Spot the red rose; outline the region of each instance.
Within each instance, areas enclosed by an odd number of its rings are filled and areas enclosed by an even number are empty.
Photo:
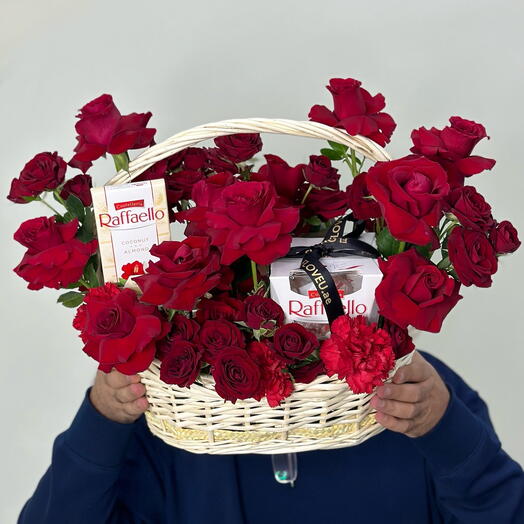
[[[26,197],[36,197],[44,191],[50,191],[55,189],[63,182],[67,166],[66,162],[56,153],[44,152],[36,155],[24,166],[18,178],[12,180],[10,191],[7,198],[13,202],[18,203],[27,203]]]
[[[177,161],[181,158],[183,161],[183,168],[189,170],[199,170],[204,169],[208,167],[208,162],[207,153],[204,148],[194,147],[190,147],[176,154],[184,156],[176,159]],[[172,168],[175,168],[173,164]]]
[[[188,341],[173,338],[162,360],[160,368],[160,379],[167,384],[174,384],[181,387],[189,387],[194,383],[200,372],[202,361],[202,351],[197,345]]]
[[[295,382],[308,384],[309,383],[319,376],[326,373],[326,369],[322,360],[317,360],[301,366],[292,369],[291,371]]]
[[[37,290],[46,287],[57,289],[64,288],[80,279],[90,256],[96,252],[97,246],[97,240],[84,243],[75,238],[78,227],[78,219],[63,224],[55,222],[55,217],[48,218],[42,217],[25,221],[14,234],[14,238],[28,249],[19,265],[14,269],[15,273],[28,282],[28,289]]]
[[[291,242],[291,233],[298,223],[299,217],[299,208],[284,205],[278,201],[274,188],[269,182],[246,182],[238,181],[223,189],[218,197],[213,203],[212,209],[206,212],[206,219],[213,245],[220,247],[222,252],[221,263],[227,266],[245,254],[255,262],[262,265],[269,264],[288,252]]]
[[[476,230],[486,231],[492,227],[494,222],[491,212],[491,206],[487,203],[482,195],[472,186],[466,186],[462,187],[457,187],[452,190],[445,200],[444,206],[446,211],[452,212],[464,227]]]
[[[159,260],[150,262],[145,275],[134,278],[143,293],[141,300],[147,303],[163,306],[169,308],[189,311],[193,309],[197,300],[207,292],[219,285],[222,278],[222,270],[219,260],[220,256],[218,250],[209,245],[209,239],[205,237],[189,237],[181,241],[165,241],[158,245],[153,246],[150,251],[152,255],[159,258]]]
[[[421,157],[405,157],[400,159],[388,162],[379,162],[368,171],[366,180],[370,193],[375,197],[379,204],[391,234],[399,240],[419,245],[424,245],[435,241],[435,234],[432,228],[438,224],[442,214],[442,201],[449,191],[446,174],[440,165],[436,163]]]
[[[449,258],[462,284],[468,286],[475,285],[479,287],[490,287],[492,283],[491,276],[496,273],[498,265],[496,254],[485,233],[477,231],[468,230],[456,225],[452,230],[449,236],[447,245]]]
[[[206,361],[211,362],[222,349],[228,347],[232,347],[245,348],[245,342],[244,336],[238,327],[230,321],[221,319],[217,320],[208,320],[203,323],[200,329],[199,336],[199,343],[204,350],[205,357]]]
[[[106,283],[103,287],[89,289],[83,304],[78,309],[72,325],[80,332],[80,337],[85,344],[83,350],[99,363],[98,369],[108,373],[114,368],[127,375],[132,375],[147,369],[153,360],[155,353],[155,342],[165,336],[170,324],[161,318],[156,307],[143,304],[138,301],[136,293],[130,289],[120,289],[112,283]]]
[[[257,153],[262,150],[263,144],[259,133],[239,133],[215,138],[214,141],[220,152],[227,158],[236,163],[243,162],[249,160]]]
[[[202,324],[207,320],[212,320],[223,319],[233,321],[245,321],[245,307],[243,302],[230,296],[226,292],[218,295],[213,299],[203,298],[199,301],[196,316],[198,322]]]
[[[465,178],[492,168],[495,164],[495,160],[477,156],[471,156],[472,150],[479,141],[487,137],[485,129],[481,124],[456,116],[450,118],[450,125],[441,130],[435,128],[427,129],[423,127],[412,131],[411,136],[414,146],[410,149],[413,153],[422,155],[441,164],[448,172],[449,182],[451,186],[463,185]]]
[[[285,364],[280,359],[276,358],[274,353],[270,350],[266,344],[259,342],[252,342],[248,347],[247,352],[253,359],[257,363],[261,373],[261,386],[258,401],[264,394],[270,407],[275,407],[279,405],[281,401],[288,397],[293,392],[293,385],[290,374],[285,369]]]
[[[252,397],[261,396],[261,373],[257,364],[250,356],[245,349],[233,348],[223,348],[217,355],[212,366],[212,375],[215,380],[215,390],[219,396],[234,403],[239,399],[246,399]]]
[[[195,345],[198,341],[198,333],[200,329],[199,325],[195,320],[191,319],[180,313],[175,313],[171,321],[171,328],[167,337],[157,344],[157,352],[156,356],[161,360],[169,350],[174,340],[179,340],[192,342]]]
[[[277,155],[268,154],[263,156],[266,160],[266,164],[261,167],[258,173],[251,173],[250,180],[259,182],[266,181],[271,183],[274,187],[278,196],[288,204],[292,205],[300,203],[305,191],[304,164],[299,164],[294,167],[289,166],[288,163]]]
[[[305,359],[315,350],[319,348],[319,343],[315,335],[299,324],[295,323],[290,323],[279,328],[275,333],[271,347],[274,352],[283,360],[288,363],[293,363]]]
[[[365,317],[359,316],[352,318],[346,315],[341,315],[331,325],[331,337],[323,342],[320,351],[320,356],[325,365],[328,376],[338,375],[339,379],[345,379],[354,393],[371,393],[374,387],[380,385],[388,376],[389,371],[393,368],[395,359],[390,336],[386,331],[377,327],[376,323],[367,324]]]
[[[280,326],[284,320],[284,312],[279,304],[270,298],[266,298],[259,295],[253,295],[247,297],[244,301],[246,316],[246,325],[252,329],[272,329]]]
[[[122,273],[121,278],[125,280],[129,279],[130,277],[144,274],[145,272],[142,262],[138,261],[134,261],[134,262],[122,265]]]
[[[372,218],[381,217],[381,211],[378,203],[370,194],[367,184],[367,173],[363,172],[354,178],[352,183],[346,190],[349,207],[352,211],[356,219],[363,220],[367,220]]]
[[[504,220],[491,229],[489,236],[490,241],[497,254],[503,254],[515,252],[520,246],[521,242],[518,237],[518,233],[514,226],[508,220]]]
[[[348,197],[347,192],[336,189],[335,190],[323,189],[313,189],[308,196],[305,202],[304,216],[318,215],[325,220],[327,220],[344,215],[349,206]]]
[[[309,164],[304,169],[304,176],[307,182],[319,188],[328,187],[334,184],[338,184],[340,176],[336,168],[332,167],[330,159],[324,155],[311,155]]]
[[[351,135],[360,135],[368,137],[383,146],[389,142],[396,125],[394,121],[390,115],[381,111],[385,106],[385,100],[383,94],[378,94],[372,97],[367,90],[361,88],[361,82],[350,78],[345,79],[335,78],[330,80],[330,85],[326,86],[333,96],[334,104],[334,110],[330,111],[326,106],[316,105],[312,107],[309,113],[309,119],[331,126],[345,129]]]
[[[207,170],[217,173],[224,172],[228,172],[234,174],[238,172],[238,169],[235,163],[228,159],[224,157],[222,151],[218,148],[205,148],[205,152],[207,165]]]
[[[111,154],[119,154],[131,149],[136,149],[149,146],[152,142],[156,130],[146,127],[151,116],[150,112],[141,114],[135,113],[123,116],[116,107],[110,95],[104,94],[83,106],[78,115],[79,120],[75,126],[78,141],[72,161],[77,162],[90,162],[97,159],[107,152]]]
[[[385,318],[383,327],[390,335],[392,342],[392,346],[395,354],[395,358],[398,359],[412,352],[415,348],[415,346],[410,335],[409,336],[408,330],[397,325]]]
[[[440,331],[443,320],[461,298],[459,294],[460,283],[456,281],[445,272],[419,254],[413,248],[402,253],[389,257],[387,261],[379,259],[379,265],[384,277],[376,289],[375,295],[380,314],[404,329],[409,325],[422,330],[432,332]]]
[[[92,179],[90,175],[80,174],[67,181],[62,188],[60,194],[61,197],[66,200],[68,196],[72,194],[81,200],[84,206],[92,206],[92,196],[90,190],[92,186]]]

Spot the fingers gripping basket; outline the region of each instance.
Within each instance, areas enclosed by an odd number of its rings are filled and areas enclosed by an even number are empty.
[[[206,375],[188,389],[167,384],[160,380],[160,362],[156,359],[147,371],[141,373],[150,407],[146,414],[147,423],[152,433],[170,445],[196,453],[223,454],[254,453],[268,454],[297,452],[318,449],[332,449],[356,445],[384,430],[374,418],[374,412],[369,404],[372,395],[352,393],[346,382],[322,374],[309,384],[296,383],[294,392],[276,408],[270,408],[265,399],[260,402],[252,399],[238,401],[234,404],[224,400],[215,392],[213,378]],[[129,182],[157,162],[199,142],[225,135],[240,133],[275,133],[331,140],[349,146],[374,162],[389,160],[387,153],[378,145],[367,138],[349,135],[345,132],[319,123],[276,119],[251,118],[218,122],[199,126],[177,134],[165,141],[150,148],[130,163],[129,172],[121,171],[107,184],[119,184]],[[411,362],[412,353],[397,361],[390,378],[399,367]]]

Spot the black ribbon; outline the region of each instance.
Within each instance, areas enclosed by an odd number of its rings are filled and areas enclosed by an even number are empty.
[[[342,302],[331,274],[319,259],[323,257],[356,256],[375,258],[380,256],[378,251],[372,246],[358,238],[363,231],[365,226],[364,221],[358,221],[350,214],[340,218],[328,229],[323,240],[318,244],[312,246],[292,247],[285,257],[303,257],[300,267],[307,274],[315,286],[323,303],[330,326],[337,317],[345,314]],[[352,231],[344,235],[345,226],[349,222],[354,222]]]

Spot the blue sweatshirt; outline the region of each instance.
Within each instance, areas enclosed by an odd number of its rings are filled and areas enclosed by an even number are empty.
[[[521,467],[504,452],[492,427],[485,403],[460,377],[436,358],[423,353],[441,375],[451,393],[449,407],[436,427],[422,437],[412,438],[387,430],[358,446],[335,450],[298,453],[298,479],[294,487],[277,483],[273,477],[270,456],[260,455],[213,456],[192,454],[167,445],[150,433],[143,417],[132,424],[119,424],[106,419],[93,408],[87,394],[70,428],[55,439],[51,465],[20,515],[19,524],[99,524],[112,523],[219,524],[307,524],[312,523],[389,524],[462,523],[511,524],[524,522],[524,475]]]

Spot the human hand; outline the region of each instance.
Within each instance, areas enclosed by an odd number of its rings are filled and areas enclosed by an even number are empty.
[[[146,411],[149,405],[145,396],[145,387],[140,382],[140,375],[134,375],[131,376],[120,373],[114,369],[109,373],[104,373],[98,369],[95,381],[90,393],[90,400],[97,411],[110,420],[121,423],[131,423],[138,419],[142,413]]]
[[[446,410],[450,396],[447,387],[433,366],[416,351],[411,363],[398,369],[390,383],[377,387],[376,394],[371,401],[371,406],[377,410],[376,419],[382,426],[393,431],[403,433],[410,437],[418,437],[427,433],[440,421]]]

